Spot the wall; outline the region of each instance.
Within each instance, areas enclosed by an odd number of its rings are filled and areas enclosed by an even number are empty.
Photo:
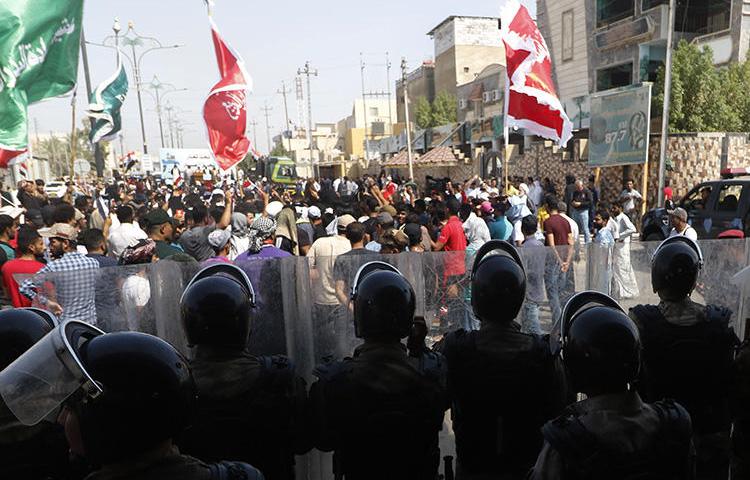
[[[584,0],[540,0],[537,19],[540,28],[551,51],[559,97],[563,102],[589,94],[588,73],[588,54],[587,50],[588,34],[586,27],[587,14]],[[573,10],[573,55],[572,60],[562,61],[562,55],[563,30],[562,23],[563,12]]]
[[[408,74],[410,107],[410,119],[412,123],[415,122],[416,105],[419,98],[425,98],[431,103],[435,97],[435,70],[433,62],[425,62],[421,67]],[[403,84],[400,80],[396,82],[397,118],[399,123],[404,123],[405,114]]]
[[[747,134],[707,133],[698,134],[670,134],[667,153],[673,164],[673,170],[666,172],[676,198],[683,196],[695,185],[704,181],[720,178],[720,172],[723,167],[746,167],[750,156],[750,141]],[[519,156],[511,161],[509,171],[511,176],[538,176],[542,178],[549,177],[555,184],[560,194],[564,185],[565,175],[573,175],[580,179],[586,179],[595,172],[579,154],[581,142],[576,139],[573,153],[552,146],[551,142],[533,142],[523,156]],[[637,190],[642,190],[643,166],[635,165],[630,167],[606,167],[601,169],[602,200],[611,202],[622,190],[625,174],[634,179]],[[648,199],[649,209],[656,204],[656,193],[658,189],[658,163],[660,135],[651,135]]]

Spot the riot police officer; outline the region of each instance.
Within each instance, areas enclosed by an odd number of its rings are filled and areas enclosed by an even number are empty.
[[[295,375],[294,368],[288,358],[282,356],[256,357],[247,352],[248,339],[251,335],[252,313],[255,303],[255,295],[252,284],[242,270],[232,264],[214,264],[198,272],[188,285],[181,299],[181,317],[189,345],[194,347],[191,365],[198,390],[198,407],[192,426],[186,430],[180,441],[180,448],[186,453],[211,461],[223,458],[239,459],[257,466],[269,480],[294,479],[294,453],[302,454],[311,448],[304,412],[306,397],[304,381]]]
[[[482,324],[477,331],[458,330],[449,334],[435,347],[445,355],[448,366],[448,382],[457,453],[457,479],[524,478],[535,459],[542,444],[540,429],[544,422],[559,411],[552,360],[547,341],[541,336],[522,333],[516,318],[525,299],[526,277],[522,261],[516,249],[505,241],[490,241],[481,247],[474,260],[471,279],[473,312]]]
[[[644,371],[638,388],[646,402],[672,397],[685,407],[692,417],[697,458],[697,478],[726,478],[728,474],[730,417],[729,406],[729,387],[734,350],[738,342],[730,324],[731,311],[712,305],[705,306],[692,301],[690,296],[696,285],[703,262],[702,252],[696,242],[682,236],[666,239],[657,249],[652,259],[652,284],[661,301],[658,305],[640,305],[630,310],[630,315],[639,327],[643,346]]]
[[[25,425],[34,425],[58,411],[63,406],[58,420],[64,427],[71,451],[85,456],[97,470],[86,478],[92,480],[137,478],[143,480],[216,480],[223,479],[244,480],[263,479],[262,474],[249,465],[236,462],[223,462],[211,464],[180,454],[172,442],[189,422],[195,401],[195,387],[189,366],[183,356],[165,341],[147,334],[135,332],[106,333],[83,322],[71,320],[60,325],[0,373],[0,392],[11,412]]]
[[[311,417],[314,423],[315,446],[324,451],[334,451],[334,472],[336,477],[349,480],[374,479],[435,480],[440,460],[438,438],[447,404],[442,381],[442,356],[421,356],[423,361],[413,362],[408,358],[406,348],[401,342],[411,331],[416,305],[415,294],[410,284],[397,269],[383,262],[369,262],[359,269],[353,282],[352,297],[356,337],[364,339],[364,343],[355,349],[353,357],[320,366],[316,370],[317,379],[310,391]]]
[[[45,421],[32,427],[21,424],[0,398],[0,474],[0,478],[49,479],[60,479],[67,478],[69,472],[67,443],[62,428],[56,423]],[[4,369],[51,331],[57,324],[57,318],[48,311],[23,309],[0,310],[0,372]]]
[[[545,443],[530,478],[534,480],[547,479],[563,480],[572,479],[627,478],[673,480],[693,478],[690,415],[677,403],[670,400],[659,401],[651,405],[644,403],[633,387],[639,375],[641,344],[637,327],[613,299],[599,292],[582,292],[571,298],[562,313],[561,324],[562,360],[568,384],[574,392],[585,394],[587,398],[571,405],[557,418],[545,424],[543,428]]]

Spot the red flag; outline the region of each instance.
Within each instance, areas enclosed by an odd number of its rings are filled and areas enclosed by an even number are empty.
[[[27,149],[19,150],[12,150],[4,149],[0,148],[0,168],[7,168],[12,160],[22,154],[27,152]]]
[[[221,80],[212,88],[204,105],[203,114],[207,129],[211,150],[217,163],[222,170],[227,170],[244,159],[250,148],[250,143],[245,135],[247,123],[246,100],[247,91],[251,90],[253,82],[245,70],[243,61],[224,41],[221,37],[214,22],[210,19],[212,34]]]
[[[557,141],[563,147],[572,136],[572,126],[557,95],[552,76],[552,64],[548,47],[535,22],[531,17],[527,9],[516,0],[506,0],[501,10],[501,35],[506,51],[506,90],[505,109],[506,126],[523,128],[533,134]]]

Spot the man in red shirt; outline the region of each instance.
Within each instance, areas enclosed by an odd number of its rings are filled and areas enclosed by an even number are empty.
[[[460,297],[460,284],[466,270],[464,257],[467,244],[462,222],[458,217],[460,206],[459,200],[451,197],[447,202],[448,212],[437,210],[438,217],[443,224],[438,240],[432,244],[433,251],[447,251],[445,261],[444,280],[446,296],[445,305],[448,310],[447,321],[450,327],[457,327],[463,323],[464,307]]]
[[[31,300],[19,293],[19,286],[13,275],[18,274],[25,274],[32,275],[38,272],[44,265],[36,260],[36,255],[42,255],[45,249],[43,241],[38,232],[29,226],[24,226],[19,229],[17,236],[18,242],[18,250],[21,256],[18,258],[7,261],[1,268],[3,284],[5,290],[12,303],[13,307],[17,308],[24,307],[30,307],[32,304]]]
[[[388,176],[387,178],[387,182],[382,192],[383,196],[386,201],[390,201],[391,197],[396,193],[397,189],[397,185],[392,181],[392,177]]]
[[[568,293],[565,289],[568,282],[568,276],[573,276],[572,263],[574,249],[572,247],[575,243],[569,222],[559,214],[557,199],[549,195],[547,199],[547,207],[550,217],[543,223],[543,227],[546,239],[546,245],[551,248],[555,258],[548,262],[545,271],[545,285],[554,323],[561,314],[561,306],[565,301]]]

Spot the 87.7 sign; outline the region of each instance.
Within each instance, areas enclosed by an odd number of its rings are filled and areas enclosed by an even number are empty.
[[[651,84],[639,86],[612,90],[594,95],[591,99],[591,119],[589,141],[589,165],[597,167],[646,163],[648,156],[649,121],[650,116]]]

